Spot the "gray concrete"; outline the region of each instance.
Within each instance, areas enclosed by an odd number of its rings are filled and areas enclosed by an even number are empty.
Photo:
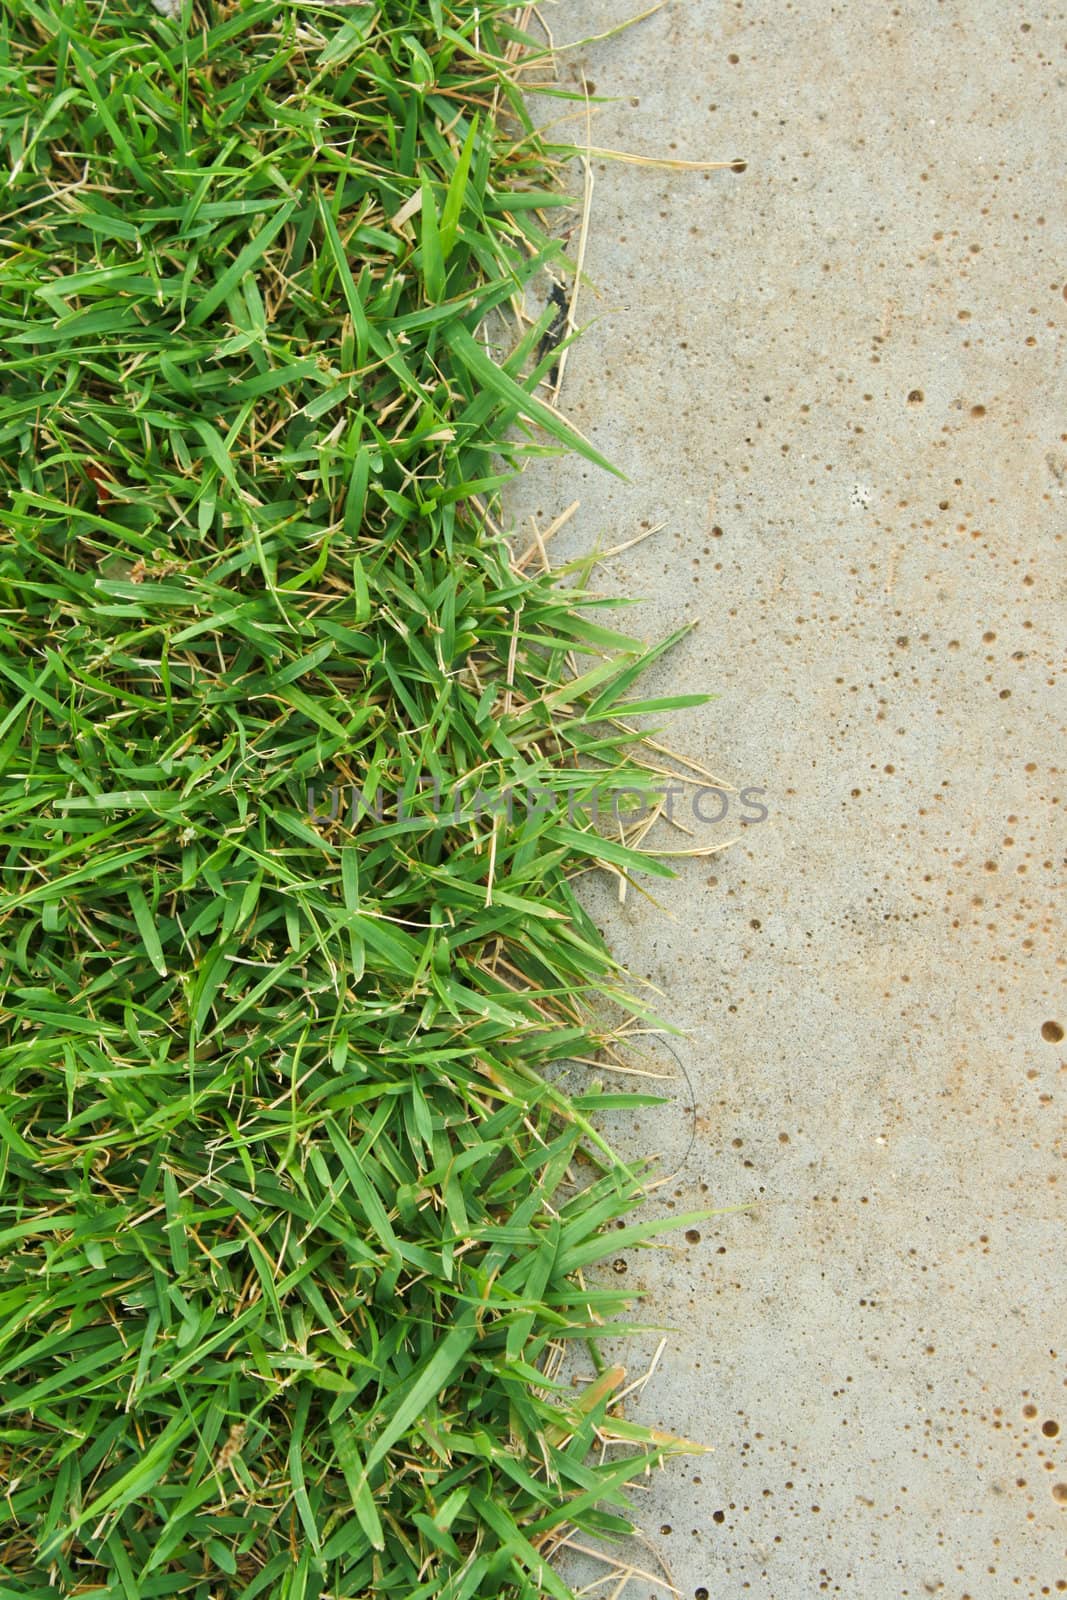
[[[578,494],[582,509],[551,547],[558,560],[665,520],[665,530],[600,569],[605,591],[648,598],[628,623],[650,639],[690,618],[700,626],[652,680],[659,689],[715,689],[716,704],[675,718],[673,745],[736,785],[765,784],[772,816],[756,827],[697,828],[698,842],[741,834],[725,854],[687,863],[656,905],[604,885],[589,894],[619,953],[664,991],[696,1097],[697,1144],[653,1206],[753,1205],[699,1227],[699,1242],[628,1254],[619,1269],[650,1292],[650,1312],[677,1331],[632,1414],[707,1440],[716,1453],[670,1466],[641,1498],[645,1568],[665,1559],[683,1596],[1001,1599],[1067,1590],[1067,1339],[1062,1142],[1065,1048],[1054,1036],[1067,1017],[1054,889],[1061,851],[1064,490],[1067,478],[1060,354],[1067,278],[1062,201],[1064,11],[971,0],[827,7],[781,0],[678,0],[627,34],[559,59],[564,76],[582,70],[612,102],[596,111],[594,143],[658,156],[746,158],[746,173],[668,173],[598,162],[583,311],[597,321],[570,360],[562,402],[579,426],[630,475],[623,485],[573,463],[536,466],[512,501],[513,515],[548,521]],[[672,1109],[616,1131],[629,1150],[663,1144],[669,1169],[684,1161],[691,1119],[684,1087]],[[558,42],[602,30],[639,7],[638,0],[572,0],[547,11]],[[670,1591],[635,1579],[626,1599]],[[656,1341],[627,1352],[634,1376]]]

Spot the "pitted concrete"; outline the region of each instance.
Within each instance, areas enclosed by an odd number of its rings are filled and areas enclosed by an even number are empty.
[[[676,1045],[690,1080],[669,1110],[613,1126],[624,1149],[663,1146],[670,1179],[652,1207],[748,1206],[615,1264],[650,1295],[645,1314],[676,1330],[632,1414],[715,1445],[715,1454],[673,1464],[639,1495],[647,1571],[666,1560],[683,1597],[1034,1597],[1067,1591],[1067,1296],[1064,1283],[1064,945],[1055,896],[1062,859],[1065,440],[1061,351],[1067,292],[1060,147],[1065,110],[1064,13],[967,0],[856,7],[676,0],[624,35],[559,56],[562,75],[611,99],[595,111],[593,144],[660,157],[745,159],[744,174],[671,172],[598,161],[580,316],[596,320],[569,358],[562,403],[577,425],[630,476],[624,485],[573,461],[535,466],[510,501],[513,518],[549,521],[578,493],[582,507],[550,547],[557,560],[667,526],[600,569],[606,592],[646,597],[626,626],[652,639],[690,619],[700,625],[649,678],[650,691],[716,690],[717,703],[675,716],[667,742],[735,786],[766,786],[769,820],[654,835],[669,846],[737,839],[722,855],[684,861],[672,886],[647,882],[658,904],[605,883],[586,892],[619,955],[665,993],[660,1009],[689,1034]],[[631,0],[575,0],[547,12],[557,43],[606,30],[636,8]],[[634,1578],[625,1596],[667,1596],[666,1586]],[[625,1354],[636,1377],[656,1338]]]

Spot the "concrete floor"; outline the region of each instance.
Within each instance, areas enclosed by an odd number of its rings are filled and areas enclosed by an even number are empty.
[[[551,547],[557,559],[667,527],[600,570],[605,591],[647,598],[626,625],[650,639],[693,618],[700,626],[648,682],[659,690],[717,690],[715,705],[675,716],[670,742],[735,785],[765,785],[771,816],[755,827],[695,825],[697,842],[739,836],[723,855],[688,862],[655,904],[602,886],[590,898],[619,955],[663,990],[696,1103],[682,1086],[673,1106],[615,1130],[628,1150],[662,1147],[672,1178],[653,1206],[749,1205],[653,1252],[629,1252],[616,1268],[649,1292],[648,1313],[675,1330],[634,1414],[714,1444],[714,1455],[673,1463],[641,1498],[645,1569],[667,1561],[682,1596],[996,1599],[1067,1591],[1067,1297],[1064,1279],[1064,943],[1055,917],[1062,814],[1065,444],[1061,349],[1067,280],[1063,217],[1064,11],[971,0],[825,7],[802,0],[674,0],[631,32],[559,57],[564,78],[584,71],[608,103],[595,113],[596,145],[685,159],[744,157],[746,172],[669,173],[598,161],[581,317],[597,320],[570,358],[562,402],[574,420],[630,477],[624,485],[576,462],[537,465],[512,497],[511,514],[547,522],[578,494],[582,509]],[[569,0],[546,11],[558,44],[608,29],[640,0]],[[671,1592],[648,1579],[631,1582],[626,1600]],[[636,1376],[656,1340],[626,1352]]]

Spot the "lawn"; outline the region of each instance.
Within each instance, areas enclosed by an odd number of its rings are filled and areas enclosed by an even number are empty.
[[[634,680],[660,651],[613,629],[582,573],[530,572],[501,533],[500,490],[528,453],[561,446],[599,459],[544,398],[556,303],[524,316],[546,265],[565,283],[569,265],[553,228],[562,151],[532,129],[514,78],[523,42],[499,0],[355,5],[197,0],[172,20],[133,0],[0,0],[0,168],[7,178],[0,257],[0,1559],[3,1593],[145,1597],[566,1596],[547,1558],[568,1526],[595,1536],[624,1529],[623,1487],[675,1446],[612,1410],[619,1374],[600,1361],[595,1334],[627,1313],[624,1293],[585,1269],[654,1232],[653,1221],[628,1221],[644,1177],[615,1159],[595,1130],[598,1109],[630,1102],[606,1069],[617,1028],[642,1010],[573,889],[576,873],[668,874],[665,863],[590,819],[584,801],[649,781],[629,716],[671,705],[637,699]],[[569,1096],[547,1067],[574,1061]]]

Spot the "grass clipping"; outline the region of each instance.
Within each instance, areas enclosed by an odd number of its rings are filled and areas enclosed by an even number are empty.
[[[585,1282],[583,1268],[654,1230],[615,1222],[640,1193],[641,1177],[609,1156],[588,1119],[611,1095],[564,1096],[542,1069],[602,1048],[603,1002],[627,1012],[626,986],[569,882],[587,868],[668,870],[557,803],[504,819],[453,793],[640,787],[623,713],[648,651],[592,620],[589,594],[517,568],[491,514],[501,482],[541,430],[590,456],[590,448],[534,396],[545,319],[499,364],[477,332],[559,248],[543,229],[555,156],[529,127],[509,66],[520,46],[499,3],[187,3],[175,21],[131,0],[0,0],[0,162],[10,175],[1,244],[0,811],[0,1570],[14,1592],[150,1596],[566,1596],[547,1558],[567,1527],[622,1532],[621,1490],[675,1444],[611,1414],[612,1381],[577,1391],[554,1380],[559,1351],[621,1312],[621,1293]],[[358,793],[365,805],[309,813],[314,787]],[[450,797],[447,815],[427,803],[433,783]],[[376,814],[379,790],[406,801]]]

